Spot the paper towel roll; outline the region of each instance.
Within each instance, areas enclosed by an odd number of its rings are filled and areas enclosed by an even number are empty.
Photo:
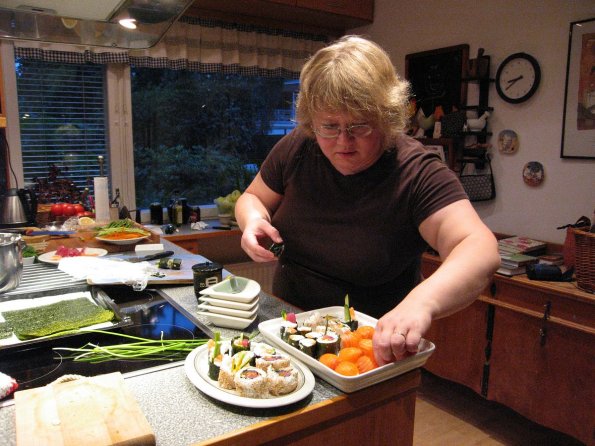
[[[95,177],[94,180],[95,209],[95,219],[97,223],[102,224],[109,222],[110,217],[109,210],[108,177]]]

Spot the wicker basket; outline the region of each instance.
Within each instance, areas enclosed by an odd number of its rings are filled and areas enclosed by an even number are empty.
[[[595,233],[585,231],[578,229],[574,229],[575,241],[575,261],[577,284],[577,286],[581,289],[595,294]]]

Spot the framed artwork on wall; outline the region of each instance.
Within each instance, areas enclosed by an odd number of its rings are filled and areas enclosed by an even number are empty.
[[[447,114],[452,112],[454,108],[458,109],[466,104],[467,88],[466,82],[461,82],[468,66],[469,56],[469,44],[452,46],[405,55],[405,77],[411,84],[417,107],[422,109],[425,116],[430,116],[438,106],[442,107],[443,112]]]
[[[561,149],[561,158],[595,159],[595,18],[590,19],[571,23],[568,49],[567,68]]]

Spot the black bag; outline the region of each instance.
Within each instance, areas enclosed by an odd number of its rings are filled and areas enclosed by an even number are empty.
[[[461,169],[459,178],[471,202],[494,200],[496,196],[495,184],[491,166],[490,158],[487,153],[483,159],[463,159],[461,162]]]

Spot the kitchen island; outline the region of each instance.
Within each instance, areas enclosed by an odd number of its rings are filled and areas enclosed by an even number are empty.
[[[342,445],[377,444],[412,445],[416,390],[420,382],[420,370],[415,370],[353,393],[346,394],[317,377],[312,394],[302,400],[287,406],[268,409],[245,408],[221,402],[204,394],[194,386],[186,376],[183,361],[145,370],[124,374],[126,384],[137,401],[155,434],[158,445],[168,446],[197,444],[212,445],[229,445],[233,444],[252,445],[275,444],[294,445],[309,444]],[[222,337],[229,337],[238,334],[236,330],[215,328],[204,318],[196,314],[198,303],[192,286],[164,286],[162,290],[174,306],[206,329],[221,331]],[[279,317],[281,310],[300,311],[275,297],[261,292],[258,319],[243,332],[255,330],[260,322]],[[10,400],[0,406],[0,446],[16,445],[15,406]],[[165,247],[177,253],[184,253],[181,248],[163,239]]]

